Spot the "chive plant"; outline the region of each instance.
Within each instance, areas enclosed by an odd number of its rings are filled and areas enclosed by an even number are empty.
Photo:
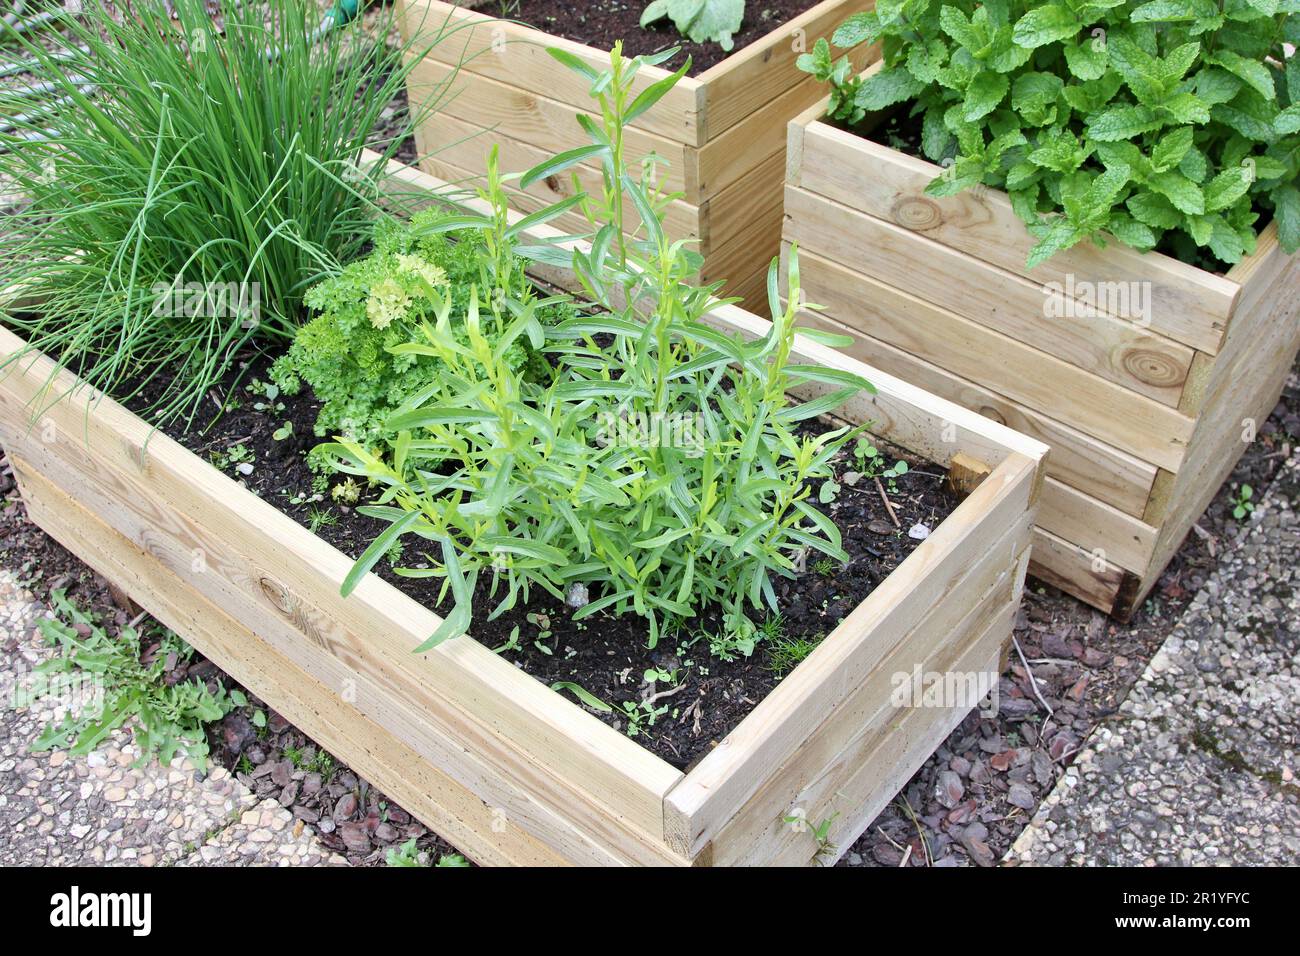
[[[355,255],[371,231],[378,175],[357,162],[367,144],[389,159],[435,98],[410,113],[389,139],[375,139],[382,115],[425,50],[446,36],[440,23],[410,42],[389,45],[394,9],[380,10],[375,23],[342,25],[347,15],[335,7],[330,30],[314,0],[273,0],[267,4],[221,0],[213,17],[208,0],[134,0],[127,9],[88,4],[82,19],[66,20],[66,52],[53,53],[24,36],[10,36],[32,62],[32,85],[0,94],[0,175],[28,200],[0,237],[0,290],[20,288],[42,297],[39,313],[2,315],[34,347],[71,366],[91,385],[122,398],[126,382],[141,386],[165,366],[172,377],[150,397],[159,421],[189,420],[244,345],[290,339],[301,321],[303,293]]]
[[[358,510],[390,523],[361,557],[344,583],[345,594],[400,540],[413,536],[428,542],[428,566],[405,574],[440,578],[455,605],[425,647],[464,632],[475,614],[476,590],[491,597],[490,617],[501,614],[539,590],[569,603],[578,619],[603,611],[645,617],[652,646],[665,627],[717,607],[727,630],[741,642],[755,633],[747,610],[777,606],[772,576],[794,577],[802,557],[812,550],[847,561],[836,526],[808,500],[814,482],[832,475],[831,459],[857,429],[803,430],[800,424],[837,408],[870,384],[853,373],[791,362],[799,288],[797,251],[790,257],[788,305],[778,293],[776,261],[768,274],[773,325],[766,336],[749,342],[707,324],[721,285],[697,285],[699,256],[662,229],[663,193],[653,163],[632,174],[624,155],[622,130],[668,91],[685,69],[634,95],[636,73],[673,55],[625,59],[615,44],[608,70],[599,72],[559,50],[551,53],[591,82],[601,120],[578,116],[593,143],[545,162],[519,178],[521,187],[592,157],[601,161],[604,186],[598,195],[581,193],[508,227],[500,176],[484,192],[492,214],[455,216],[429,229],[479,229],[487,247],[564,264],[579,276],[589,297],[589,312],[548,327],[537,319],[538,301],[518,300],[500,280],[472,294],[464,315],[453,315],[449,294],[413,340],[391,350],[439,363],[444,372],[405,402],[387,423],[395,437],[384,453],[344,438],[323,450],[338,470],[368,479],[384,489],[378,503]],[[575,207],[585,211],[593,237],[588,248],[518,244],[524,229]],[[526,342],[547,357],[545,375],[504,358],[514,342]],[[822,389],[819,397],[794,405],[788,390],[811,383]],[[624,221],[625,202],[640,222]]]

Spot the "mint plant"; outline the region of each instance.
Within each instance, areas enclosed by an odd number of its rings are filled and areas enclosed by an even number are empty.
[[[716,42],[724,50],[729,51],[734,47],[733,36],[740,29],[745,10],[745,0],[653,0],[643,11],[640,21],[642,27],[669,17],[680,34],[696,43]]]
[[[441,373],[389,417],[388,428],[397,435],[384,455],[346,438],[325,447],[334,468],[374,482],[383,489],[378,503],[358,510],[390,523],[366,550],[343,583],[346,594],[394,543],[409,537],[426,541],[426,567],[404,569],[406,575],[437,578],[455,605],[425,647],[465,632],[482,597],[492,599],[491,618],[543,591],[575,608],[575,620],[604,611],[646,618],[652,646],[666,627],[718,606],[728,632],[741,639],[756,633],[746,609],[776,606],[772,575],[793,577],[806,550],[846,560],[835,524],[807,501],[815,482],[832,474],[831,459],[857,431],[843,427],[812,435],[799,425],[835,409],[870,384],[855,374],[791,361],[795,309],[778,295],[776,262],[768,276],[773,325],[765,338],[749,342],[706,324],[721,285],[695,285],[700,257],[662,228],[663,194],[652,163],[631,172],[622,151],[625,125],[671,90],[686,68],[634,95],[633,78],[646,64],[663,62],[677,51],[626,60],[616,44],[607,71],[598,71],[558,49],[550,53],[592,83],[601,121],[578,117],[593,143],[542,163],[519,178],[522,187],[589,158],[600,159],[604,186],[598,194],[582,194],[520,220],[517,231],[576,206],[590,220],[591,244],[571,250],[559,245],[518,246],[516,254],[570,266],[590,298],[586,312],[548,328],[539,319],[538,304],[499,286],[471,289],[461,341],[453,327],[451,293],[447,290],[411,341],[390,347],[391,353],[436,362]],[[524,341],[547,358],[545,378],[529,377],[506,358],[512,345]],[[486,228],[506,215],[504,196],[494,193],[488,215],[459,217],[458,225]],[[826,395],[793,405],[786,392],[809,381],[827,386]],[[790,304],[800,299],[797,252],[790,257]],[[624,221],[624,208],[634,209],[640,222]]]
[[[880,0],[875,10],[850,16],[832,36],[837,47],[880,42],[884,66],[870,77],[857,77],[823,40],[799,59],[800,67],[832,86],[830,118],[850,127],[901,103],[920,124],[920,153],[946,168],[926,189],[932,196],[948,196],[979,184],[1006,190],[1017,213],[1037,240],[1027,261],[1030,267],[1086,239],[1103,245],[1110,237],[1142,251],[1160,249],[1192,263],[1233,264],[1254,250],[1259,226],[1276,219],[1282,247],[1292,254],[1300,247],[1300,60],[1285,49],[1300,40],[1299,0],[1056,0],[1045,4],[1014,0]]]

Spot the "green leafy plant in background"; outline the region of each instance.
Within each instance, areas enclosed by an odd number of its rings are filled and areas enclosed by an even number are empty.
[[[449,292],[410,342],[392,347],[393,353],[436,361],[443,372],[388,419],[397,436],[384,456],[348,439],[325,446],[333,468],[378,483],[383,496],[361,512],[389,522],[343,582],[346,594],[395,542],[410,536],[430,543],[429,566],[400,573],[442,579],[441,596],[452,595],[454,606],[425,648],[469,628],[480,578],[498,616],[539,590],[571,604],[576,620],[604,611],[647,618],[652,646],[667,622],[674,625],[716,605],[730,634],[752,640],[755,630],[746,609],[776,608],[771,576],[796,576],[796,556],[811,550],[846,560],[835,525],[808,501],[813,481],[830,476],[832,458],[855,431],[845,427],[808,435],[799,426],[842,405],[870,383],[849,372],[792,361],[795,307],[780,300],[775,262],[768,277],[773,322],[766,336],[749,342],[706,323],[721,285],[694,285],[700,256],[664,233],[661,210],[669,201],[649,163],[634,177],[623,154],[624,127],[665,94],[688,67],[634,95],[633,78],[645,64],[662,62],[677,51],[627,60],[616,45],[607,71],[597,71],[558,49],[551,54],[591,82],[602,120],[578,117],[593,143],[545,162],[519,178],[521,188],[588,158],[601,162],[604,187],[528,216],[514,227],[518,231],[578,206],[593,231],[590,246],[519,245],[516,254],[571,267],[586,290],[592,309],[549,328],[539,321],[537,301],[520,301],[501,289],[473,289],[462,324],[453,324]],[[684,422],[689,441],[621,437],[627,423]],[[530,378],[505,357],[518,340],[548,357],[545,379]],[[478,223],[466,215],[456,225],[487,229],[507,212],[499,194]],[[813,382],[824,390],[816,399],[793,405],[786,392]],[[790,303],[800,300],[796,249],[789,267]],[[640,222],[624,221],[626,208],[634,209]],[[834,344],[843,338],[809,333]]]
[[[455,241],[437,231],[448,215],[432,208],[416,214],[407,226],[385,216],[376,225],[373,252],[308,291],[306,305],[319,314],[299,330],[288,352],[275,363],[271,376],[286,394],[296,394],[305,381],[323,404],[314,427],[318,435],[343,435],[372,448],[395,436],[385,428],[388,418],[412,395],[436,380],[442,372],[440,363],[390,349],[411,340],[421,322],[433,317],[439,304],[450,296],[453,335],[462,346],[469,342],[462,323],[474,288],[497,288],[484,236],[466,227],[450,234]],[[523,301],[533,293],[522,274],[512,269],[504,279],[514,297]],[[503,361],[520,370],[530,357],[527,347],[517,340],[503,355]],[[540,307],[539,320],[550,324],[572,315],[572,308],[559,303]]]
[[[671,19],[675,27],[681,35],[697,43],[715,42],[724,50],[729,51],[734,47],[733,35],[740,30],[745,11],[745,0],[653,0],[643,11],[640,21],[642,27],[666,18]]]
[[[1103,244],[1110,237],[1142,251],[1159,249],[1199,265],[1233,264],[1254,250],[1261,220],[1275,219],[1282,247],[1292,253],[1300,246],[1300,61],[1283,46],[1300,41],[1300,3],[1295,0],[1064,0],[1038,4],[1019,0],[881,0],[874,11],[855,14],[832,37],[838,47],[880,42],[884,67],[867,78],[853,76],[823,41],[799,65],[833,86],[831,118],[851,126],[878,112],[905,103],[921,121],[920,152],[947,168],[926,190],[941,197],[981,184],[1007,190],[1017,213],[1037,240],[1028,259],[1031,266],[1086,239]]]
[[[359,253],[373,219],[377,173],[357,165],[364,144],[390,158],[432,100],[381,142],[374,130],[423,50],[442,39],[437,27],[413,44],[386,45],[394,9],[380,13],[371,32],[354,24],[318,34],[322,13],[315,0],[285,0],[263,5],[221,0],[215,19],[206,0],[139,0],[124,17],[108,6],[87,4],[84,17],[63,20],[71,53],[56,56],[22,34],[11,47],[30,58],[34,84],[49,84],[52,110],[12,90],[0,94],[0,177],[29,200],[0,234],[0,290],[21,288],[42,298],[39,313],[2,315],[35,348],[76,367],[84,382],[123,398],[122,382],[147,380],[159,367],[175,363],[178,371],[153,404],[161,419],[191,417],[242,346],[252,341],[287,341],[298,328],[306,288]]]
[[[183,752],[203,771],[209,753],[204,725],[221,719],[235,706],[246,702],[238,691],[227,692],[219,684],[214,692],[197,679],[168,684],[168,673],[178,660],[188,660],[194,651],[176,634],[153,623],[143,631],[127,625],[111,638],[96,619],[75,606],[60,589],[50,593],[56,616],[39,619],[38,628],[48,643],[57,648],[59,655],[35,667],[34,682],[22,689],[18,703],[32,703],[48,695],[63,695],[66,689],[86,686],[80,678],[89,678],[96,690],[77,705],[66,708],[62,717],[48,724],[31,748],[37,752],[66,747],[77,756],[90,753],[119,728],[131,722],[134,740],[140,751],[137,767],[156,757],[165,766]],[[150,645],[147,660],[141,657],[144,645]]]

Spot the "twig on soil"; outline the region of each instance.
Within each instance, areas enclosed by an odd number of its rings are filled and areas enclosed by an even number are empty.
[[[902,860],[901,858],[898,868],[904,868],[908,866],[912,852],[912,846],[909,844],[904,850]]]
[[[896,528],[901,528],[901,524],[892,504],[889,499],[882,483],[877,476],[874,480],[880,496],[891,519]]]
[[[647,705],[652,705],[659,699],[675,695],[687,687],[687,683],[682,683],[673,688],[663,691],[658,692],[650,696],[643,698],[643,702]]]
[[[900,794],[898,799],[901,799],[907,815],[912,823],[917,832],[925,858],[927,866],[932,866],[933,863],[927,838],[923,827],[920,821],[905,795]]]
[[[1017,638],[1013,635],[1013,641],[1018,655],[1025,668],[1031,686],[1036,696],[1050,717],[1054,718],[1054,711],[1047,703],[1043,697],[1039,689],[1037,680],[1030,665],[1025,656]]]

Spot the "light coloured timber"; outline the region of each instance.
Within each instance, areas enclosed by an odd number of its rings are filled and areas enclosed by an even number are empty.
[[[900,285],[929,302],[1119,386],[1177,410],[1195,351],[1185,345],[1152,333],[1135,324],[1104,314],[1085,318],[1073,313],[1073,302],[1060,293],[1045,293],[1042,285],[1005,270],[993,269],[977,258],[798,187],[787,186],[785,207],[790,218],[785,241],[797,241],[846,267],[841,274],[847,293],[863,294],[854,281],[857,275],[868,276],[889,285]]]
[[[579,58],[597,72],[609,68],[608,53],[513,21],[440,0],[400,0],[402,38],[441,33],[445,36],[438,44],[422,43],[420,49],[428,47],[427,56],[449,67],[454,67],[525,89],[544,90],[554,99],[585,109],[591,102],[589,80],[559,65],[547,52],[547,47],[557,47]],[[657,108],[639,117],[637,128],[697,147],[707,141],[700,124],[705,100],[704,85],[697,79],[685,76],[660,101]],[[637,95],[671,73],[661,67],[644,67],[634,81],[633,90]]]
[[[154,556],[114,530],[42,474],[40,469],[10,451],[9,456],[31,519],[110,581],[120,582],[127,594],[166,626],[184,635],[221,669],[264,700],[277,700],[277,708],[287,719],[332,753],[348,753],[352,768],[435,829],[475,862],[486,865],[560,865],[566,860],[527,833],[510,816],[497,816],[499,832],[489,841],[480,836],[494,823],[491,809],[479,796],[443,773],[375,721],[344,703],[337,689],[323,685],[264,644],[244,623],[190,589],[177,587],[169,569]]]
[[[749,307],[766,310],[765,277],[768,264],[779,253],[784,124],[823,94],[817,82],[794,65],[799,56],[851,14],[872,8],[873,0],[824,0],[696,77],[684,77],[665,98],[635,120],[628,129],[629,156],[634,161],[651,152],[667,161],[659,168],[668,189],[683,194],[670,211],[669,234],[698,239],[704,281],[726,280],[728,295],[740,295]],[[557,45],[596,70],[608,67],[608,52],[554,37],[538,29],[485,16],[493,8],[478,3],[479,12],[435,0],[404,0],[404,37],[441,31],[448,35],[425,52],[407,84],[413,102],[419,104],[436,91],[444,94],[438,109],[421,122],[417,136],[425,170],[444,178],[468,179],[483,172],[486,161],[463,142],[467,124],[486,130],[510,157],[502,168],[516,173],[535,164],[535,159],[590,142],[575,120],[578,113],[594,116],[588,81],[552,60],[544,48]],[[524,207],[569,190],[568,175],[533,187]],[[644,68],[637,76],[638,91],[669,74],[662,68]],[[859,69],[878,56],[876,48],[860,48],[847,54]],[[590,189],[599,164],[580,164],[579,176]],[[560,226],[578,226],[577,215],[557,219]],[[446,142],[448,156],[436,152]]]
[[[791,183],[926,236],[1044,285],[1050,282],[1065,284],[1069,275],[1075,284],[1127,282],[1150,283],[1153,311],[1150,329],[1204,352],[1217,352],[1241,288],[1235,283],[1158,254],[1143,254],[1114,241],[1103,248],[1083,242],[1030,270],[1025,265],[1033,241],[1002,192],[979,188],[940,198],[925,195],[925,186],[943,171],[938,166],[817,121],[804,130],[802,147],[804,160]],[[860,173],[861,164],[870,163],[873,174],[863,177]],[[816,149],[816,162],[807,160],[811,149]]]
[[[1126,581],[1136,581],[1137,577],[1107,561],[1103,555],[1094,554],[1039,527],[1034,529],[1032,558],[1028,572],[1044,582],[1075,595],[1098,609],[1109,610],[1113,607],[1124,589]]]
[[[808,301],[827,307],[825,314],[852,328],[917,356],[944,355],[946,370],[968,379],[1158,467],[1177,470],[1192,434],[1193,420],[1170,407],[1137,394],[1065,361],[1041,352],[932,303],[897,285],[833,267],[824,251],[833,247],[835,240],[827,238],[818,243],[816,235],[798,225],[788,204],[786,234],[791,241],[806,240],[800,247],[801,280]]]
[[[808,314],[801,317],[801,324],[854,338],[854,342],[843,351],[873,367],[891,369],[897,376],[1053,448],[1047,460],[1047,474],[1094,497],[1110,502],[1135,518],[1143,515],[1158,469],[1085,434],[872,337],[823,314]]]
[[[1141,254],[1120,244],[1076,246],[1030,271],[1024,263],[1033,240],[997,190],[977,189],[939,200],[923,193],[940,168],[821,122],[825,104],[818,104],[790,123],[784,244],[800,242],[804,295],[832,307],[812,324],[830,323],[863,335],[852,351],[1052,444],[1031,572],[1120,618],[1126,618],[1152,588],[1175,550],[1240,456],[1248,422],[1259,428],[1275,402],[1300,343],[1296,303],[1300,271],[1278,245],[1275,225],[1266,225],[1253,252],[1221,277],[1156,254]],[[1149,282],[1153,305],[1148,326],[1139,315],[1078,314],[1074,330],[1042,308],[1060,290],[1097,282]]]
[[[346,601],[336,591],[351,562],[283,515],[106,398],[87,406],[88,389],[46,406],[71,384],[63,372],[52,395],[38,396],[52,369],[47,359],[29,354],[0,380],[0,436],[21,462],[93,514],[146,560],[150,575],[126,590],[146,599],[151,589],[195,592],[195,607],[220,607],[249,632],[257,656],[263,646],[278,656],[259,673],[275,673],[283,661],[310,677],[300,685],[331,687],[350,676],[357,680],[364,714],[442,776],[412,770],[412,780],[451,781],[481,799],[506,801],[528,840],[498,848],[478,816],[459,817],[452,796],[412,805],[446,829],[448,812],[477,836],[476,857],[495,862],[521,862],[551,854],[570,862],[708,863],[708,852],[678,853],[668,839],[667,797],[698,772],[717,774],[709,758],[684,776],[465,636],[419,656],[410,649],[435,627],[439,618],[370,574]],[[795,361],[820,361],[867,376],[880,390],[843,410],[846,416],[870,418],[875,433],[943,464],[958,456],[988,463],[992,472],[942,525],[818,648],[824,665],[844,657],[850,673],[878,641],[891,646],[920,619],[963,610],[946,597],[954,576],[1004,550],[988,543],[1027,532],[1042,484],[1043,445],[802,337],[796,344]],[[774,708],[822,723],[855,686],[846,674],[802,673],[807,662],[790,675],[764,719],[749,718],[722,745],[733,757],[750,745],[787,757],[799,731],[769,724]],[[368,764],[352,753],[362,735],[346,707],[329,718],[345,727],[330,741],[343,758],[378,775],[411,757],[396,749]],[[445,185],[415,170],[392,168],[390,195],[436,202],[449,193]],[[719,307],[707,317],[711,323],[749,338],[765,333],[765,322],[735,307]],[[780,768],[742,760],[744,779],[732,793],[754,793]],[[312,708],[278,700],[286,691],[272,687],[263,693],[271,704],[308,722]],[[909,776],[926,755],[912,743],[888,774]],[[711,800],[708,820],[717,828],[742,809]],[[1003,559],[1017,596],[1023,570],[1008,547]],[[834,703],[797,701],[800,682],[812,692],[829,691]],[[73,520],[59,529],[75,550],[84,549]],[[0,353],[22,348],[15,335],[0,332]],[[758,723],[779,740],[772,746],[761,745]],[[189,635],[185,618],[153,602]],[[555,231],[540,226],[530,240],[555,239]],[[124,559],[105,573],[131,577]],[[42,430],[30,429],[32,409],[40,409]],[[758,848],[757,858],[776,860],[776,848]],[[1011,605],[997,643],[1008,639]],[[55,441],[39,440],[53,422]],[[647,818],[643,797],[658,801]],[[257,682],[259,670],[237,663]]]
[[[991,543],[979,529],[984,515],[999,515],[998,524],[1007,525],[1032,509],[1036,482],[1034,461],[1015,455],[994,472],[906,559],[895,574],[884,581],[832,633],[842,639],[824,641],[751,712],[749,716],[668,793],[665,803],[667,839],[676,852],[693,857],[708,843],[763,784],[773,768],[785,762],[878,664],[884,651],[910,631],[935,604],[948,596],[963,573]]]
[[[714,865],[742,865],[756,861],[753,854],[783,836],[787,818],[803,811],[813,825],[825,816],[818,807],[800,806],[800,797],[810,785],[846,766],[856,766],[853,744],[891,717],[891,709],[883,707],[895,685],[895,675],[937,671],[938,660],[960,640],[962,622],[974,609],[1009,604],[1016,565],[1008,563],[1008,556],[1027,553],[1032,522],[1028,512],[966,570],[950,591],[951,599],[937,604],[916,626],[890,646],[877,648],[880,660],[859,685],[852,689],[841,706],[803,740],[781,769],[758,790],[712,839],[709,851]]]
[[[831,857],[847,849],[893,798],[913,775],[907,769],[933,753],[971,710],[969,701],[950,707],[894,708],[887,699],[867,722],[871,728],[835,759],[831,767],[804,787],[795,798],[795,804],[813,824],[832,818],[827,840],[834,848]],[[1001,660],[1018,604],[1014,588],[1003,585],[983,603],[976,605],[951,634],[946,649],[932,660],[931,668],[940,673],[990,675],[1001,674]],[[775,865],[794,865],[807,860],[809,835],[794,831],[788,826],[769,834],[770,850],[765,862]],[[1025,554],[1017,565],[1023,573]]]

